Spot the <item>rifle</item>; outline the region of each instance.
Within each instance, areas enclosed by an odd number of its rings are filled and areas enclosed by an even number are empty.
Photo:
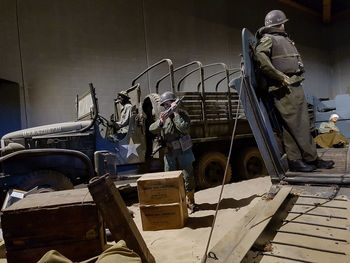
[[[183,99],[184,97],[184,96],[180,98],[178,98],[175,100],[176,106],[174,109],[172,108],[171,107],[164,111],[164,113],[167,119],[170,114],[171,116],[171,112],[172,114],[173,112],[177,107]]]
[[[152,157],[163,148],[166,147],[166,144],[163,137],[161,136],[160,136],[156,138],[157,144],[157,145],[154,149],[151,154]],[[180,98],[178,98],[175,100],[176,106],[175,108],[170,108],[164,111],[164,115],[165,115],[167,119],[171,114],[175,110],[182,100],[183,100],[184,96]]]
[[[157,138],[155,140],[156,146],[152,152],[151,155],[151,157],[155,157],[153,156],[163,148],[166,147],[166,144],[164,140],[161,136],[157,136]]]

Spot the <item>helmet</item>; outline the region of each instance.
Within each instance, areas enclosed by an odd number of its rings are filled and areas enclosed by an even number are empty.
[[[115,100],[126,99],[130,99],[129,95],[128,94],[125,90],[121,90],[123,91],[118,92],[117,97]]]
[[[168,91],[166,92],[165,92],[162,94],[160,98],[161,98],[161,102],[160,105],[163,106],[163,104],[167,101],[175,101],[176,99],[176,97],[174,93],[169,91]]]
[[[280,25],[288,21],[288,20],[286,16],[283,11],[279,10],[271,10],[265,17],[265,26],[268,27],[279,25]]]
[[[130,99],[130,98],[127,92],[125,91],[121,91],[120,93],[119,91],[117,95],[122,97]]]

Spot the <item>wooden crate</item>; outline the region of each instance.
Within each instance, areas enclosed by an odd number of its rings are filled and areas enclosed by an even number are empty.
[[[180,203],[166,204],[156,205],[152,205],[146,206],[140,205],[140,210],[142,223],[142,227],[144,231],[155,230],[174,229],[183,228],[188,216],[187,207],[185,201]]]
[[[106,242],[104,226],[102,218],[87,189],[80,189],[63,191],[30,195],[4,210],[1,219],[3,234],[5,242],[7,259],[9,263],[27,262],[25,263],[36,262],[49,250],[54,249],[73,261],[81,261],[100,254],[104,249]]]
[[[182,171],[171,171],[169,172],[164,172],[145,174],[137,180],[137,185],[139,201],[140,205],[154,205],[163,204],[178,203],[185,202],[185,193],[183,179],[182,175]]]

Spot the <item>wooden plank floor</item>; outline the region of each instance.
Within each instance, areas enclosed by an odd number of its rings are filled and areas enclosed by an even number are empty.
[[[335,263],[350,262],[350,233],[349,229],[350,223],[350,205],[349,196],[338,194],[335,198],[330,200],[319,196],[307,195],[301,195],[288,213],[288,215],[284,220],[282,225],[277,231],[276,235],[271,242],[272,248],[271,252],[265,252],[260,262],[264,263],[287,262],[318,262],[323,263],[333,262]]]
[[[317,149],[318,155],[321,158],[325,160],[332,160],[336,163],[332,169],[318,169],[311,173],[307,173],[293,172],[288,171],[286,174],[288,176],[309,175],[322,174],[350,174],[350,148],[331,148],[327,149],[321,148],[323,149]]]

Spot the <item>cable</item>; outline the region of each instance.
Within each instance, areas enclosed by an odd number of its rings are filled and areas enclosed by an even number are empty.
[[[23,102],[25,122],[25,126],[27,129],[28,125],[27,106],[27,93],[24,81],[24,73],[23,62],[21,46],[20,28],[19,24],[18,5],[19,5],[18,0],[16,0],[16,14],[17,32],[18,41],[19,55],[20,62],[21,76],[23,92]]]
[[[240,104],[240,99],[243,86],[243,79],[245,75],[244,72],[244,68],[242,65],[241,72],[241,79],[242,79],[239,93],[238,102],[237,106],[235,119],[231,140],[229,152],[226,164],[224,175],[222,182],[221,189],[219,197],[216,208],[214,217],[206,247],[206,248],[202,262],[203,263],[205,263],[207,259],[208,255],[208,250],[209,246],[216,220],[217,215],[219,208],[226,179],[227,175],[227,171],[232,151],[234,138],[236,130],[238,119],[238,115]]]

